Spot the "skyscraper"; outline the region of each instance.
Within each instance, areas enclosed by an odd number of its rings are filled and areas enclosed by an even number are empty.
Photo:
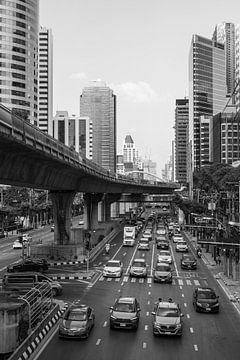
[[[235,30],[235,26],[233,23],[223,22],[216,25],[213,35],[212,39],[216,42],[223,44],[225,47],[225,56],[226,76],[227,96],[230,97],[234,90],[236,84],[235,77],[236,79],[235,64],[236,41]],[[235,102],[233,97],[232,99],[234,103]]]
[[[136,164],[138,160],[138,151],[136,150],[134,142],[130,134],[126,135],[123,146],[123,159],[124,163],[130,162]]]
[[[116,97],[113,92],[104,82],[99,80],[91,82],[89,86],[85,87],[80,97],[80,116],[88,116],[93,125],[93,161],[108,170],[115,172],[116,170]]]
[[[186,184],[187,180],[187,161],[188,141],[189,111],[189,100],[186,98],[182,99],[176,99],[175,118],[175,178],[178,182]]]
[[[33,0],[24,2],[19,0],[14,0],[10,1],[1,1],[0,8],[1,17],[0,18],[1,33],[0,38],[0,55],[1,59],[0,80],[0,91],[1,93],[0,102],[7,107],[22,116],[27,120],[37,125],[37,121],[38,111],[37,107],[38,101],[38,93],[37,84],[38,78],[37,69],[39,18],[39,0]]]
[[[53,135],[52,119],[53,115],[53,68],[52,45],[52,34],[51,29],[41,27],[39,33],[38,61],[38,115],[38,125],[41,130],[52,135]]]
[[[225,54],[224,45],[215,41],[197,35],[193,35],[190,51],[189,62],[189,138],[192,149],[192,170],[201,168],[200,159],[200,115],[207,115],[212,116],[222,111],[226,103],[226,96],[227,92],[226,83],[226,77]]]

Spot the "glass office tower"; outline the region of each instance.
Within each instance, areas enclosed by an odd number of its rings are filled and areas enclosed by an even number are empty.
[[[93,135],[92,142],[93,146],[92,159],[94,162],[108,170],[115,172],[116,170],[116,97],[113,92],[104,82],[98,80],[92,82],[89,86],[85,87],[80,98],[80,116],[88,116],[92,124]]]
[[[38,75],[37,61],[38,51],[39,12],[39,0],[23,1],[17,0],[0,1],[0,55],[1,59],[0,78],[0,102],[7,107],[13,110],[27,120],[37,125],[37,119],[38,111],[37,107],[38,101],[38,91],[37,87]]]
[[[217,42],[197,35],[193,35],[190,51],[189,62],[189,139],[192,146],[192,170],[196,169],[200,169],[201,165],[200,160],[200,115],[212,116],[223,110],[226,103],[226,96],[227,94],[226,79],[225,52],[223,44]]]

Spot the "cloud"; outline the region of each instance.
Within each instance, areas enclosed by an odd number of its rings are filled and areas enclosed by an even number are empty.
[[[80,72],[78,73],[74,73],[70,75],[70,78],[73,79],[86,79],[86,73],[84,72]]]
[[[113,84],[109,86],[116,92],[116,94],[124,96],[128,101],[136,103],[150,103],[157,102],[161,100],[159,96],[151,87],[148,83],[141,81],[140,81],[136,83],[132,82],[128,82],[121,84],[115,85]]]

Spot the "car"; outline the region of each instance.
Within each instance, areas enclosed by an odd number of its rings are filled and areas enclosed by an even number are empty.
[[[191,254],[182,254],[182,257],[180,261],[181,265],[181,268],[184,269],[188,269],[193,270],[197,269],[197,261],[195,257]]]
[[[26,244],[25,240],[24,242],[19,239],[16,239],[13,243],[13,249],[23,249],[23,247],[26,248]]]
[[[9,265],[7,268],[7,272],[24,272],[28,271],[41,272],[48,270],[49,264],[45,259],[32,259],[26,258],[28,259],[23,260],[20,262],[13,264]]]
[[[169,242],[166,238],[165,240],[157,240],[156,243],[157,249],[168,250],[169,250]]]
[[[167,283],[172,283],[172,273],[170,265],[164,262],[162,263],[156,263],[153,273],[153,280],[154,282]]]
[[[181,240],[177,242],[176,245],[176,252],[188,252],[188,246],[186,242],[187,241]]]
[[[183,331],[183,323],[182,319],[183,315],[180,308],[179,304],[173,302],[170,297],[166,302],[161,299],[156,303],[154,310],[152,313],[153,317],[153,335],[172,335],[181,336]]]
[[[110,307],[110,328],[112,329],[116,328],[131,329],[135,329],[135,331],[138,327],[140,316],[140,311],[141,311],[139,302],[138,301],[135,297],[121,297],[117,299],[112,307]]]
[[[172,263],[172,258],[171,254],[169,250],[160,250],[157,256],[157,262],[164,262],[170,264]]]
[[[121,276],[123,272],[123,265],[121,261],[119,260],[109,260],[104,267],[103,272],[103,276],[106,277],[121,277]]]
[[[183,241],[184,240],[182,235],[180,234],[174,234],[172,238],[174,243],[177,243],[179,241]]]
[[[55,228],[55,225],[53,224],[50,229],[51,229],[51,232],[54,232]]]
[[[152,240],[152,232],[150,231],[145,230],[142,235],[143,238],[147,238],[148,240]]]
[[[161,227],[156,230],[156,234],[161,235],[165,235],[166,233],[166,229],[163,227]]]
[[[95,318],[94,309],[87,305],[83,304],[79,301],[75,301],[70,306],[60,320],[58,334],[59,338],[88,338],[91,331],[94,326],[95,322]]]
[[[143,238],[139,240],[138,245],[138,250],[149,250],[150,248],[149,244],[149,240],[147,238]]]
[[[213,288],[207,287],[199,287],[194,290],[193,295],[193,305],[194,307],[197,312],[213,312],[218,313],[220,305],[219,304],[219,296],[217,296]]]
[[[130,276],[133,277],[147,277],[147,267],[145,259],[134,259],[131,265],[130,270]]]

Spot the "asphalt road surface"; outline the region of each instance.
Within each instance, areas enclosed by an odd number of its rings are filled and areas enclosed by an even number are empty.
[[[168,360],[178,360],[199,359],[210,360],[240,360],[240,319],[239,315],[201,259],[198,260],[198,269],[191,271],[181,271],[180,266],[180,260],[181,254],[175,252],[175,245],[171,241],[171,248],[173,259],[174,278],[172,284],[160,284],[152,282],[152,273],[158,251],[153,240],[149,251],[140,251],[131,247],[122,247],[122,234],[119,234],[112,243],[109,256],[102,252],[90,266],[96,270],[96,274],[91,281],[64,281],[61,299],[70,303],[78,299],[94,308],[96,317],[95,326],[87,340],[63,340],[58,338],[58,330],[57,326],[34,359],[45,360],[53,359],[64,360],[157,360],[161,359]],[[184,330],[181,338],[163,336],[159,337],[153,336],[152,327],[152,312],[156,301],[160,296],[164,301],[170,297],[180,305],[183,314]],[[119,296],[135,296],[140,303],[141,313],[138,331],[120,330],[110,330],[109,323],[109,308]],[[220,314],[206,314],[196,313],[192,304],[193,289],[198,286],[209,286],[215,289],[220,298]],[[103,278],[101,272],[104,264],[111,258],[121,260],[124,265],[124,273],[120,279]],[[129,278],[129,267],[133,258],[146,258],[148,266],[148,277],[144,279]]]

